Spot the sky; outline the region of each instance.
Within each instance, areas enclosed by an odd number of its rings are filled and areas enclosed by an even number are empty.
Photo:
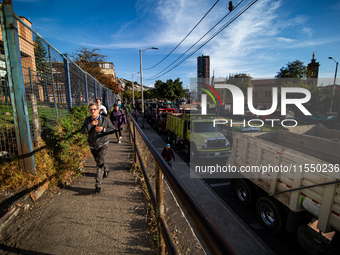
[[[132,79],[140,81],[139,71],[140,67],[139,51],[156,46],[158,50],[151,49],[142,51],[143,85],[153,86],[156,80],[180,79],[185,87],[189,87],[191,78],[196,78],[197,70],[197,56],[210,55],[210,77],[214,73],[216,78],[238,73],[245,73],[255,78],[273,78],[282,67],[298,59],[307,65],[311,61],[313,52],[316,52],[316,61],[320,63],[319,78],[334,78],[336,63],[329,56],[340,62],[340,0],[258,0],[245,11],[245,7],[255,0],[241,0],[233,1],[235,9],[229,13],[228,6],[229,0],[90,0],[60,0],[56,1],[44,0],[13,0],[14,12],[32,21],[32,27],[52,45],[62,53],[72,53],[81,46],[91,49],[96,48],[100,49],[102,54],[107,55],[107,61],[114,63],[116,73],[119,78]],[[214,7],[179,47],[162,62],[155,66],[175,48],[216,2]],[[188,58],[171,71],[161,76],[157,75],[184,53],[184,54],[172,67],[184,58]],[[220,21],[224,16],[225,18],[197,44],[186,53],[185,52]],[[222,30],[204,46],[198,48],[218,30]],[[234,19],[224,30],[220,28]],[[242,14],[236,18],[243,10]]]

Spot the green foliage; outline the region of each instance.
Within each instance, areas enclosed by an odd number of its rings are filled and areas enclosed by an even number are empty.
[[[43,93],[44,101],[49,101],[48,98],[48,89],[46,84],[49,83],[50,69],[48,55],[47,51],[44,45],[44,43],[40,37],[36,37],[34,40],[34,51],[36,67],[37,74],[39,82],[43,89]]]
[[[160,98],[173,100],[179,98],[183,98],[185,94],[185,90],[183,88],[182,83],[178,77],[174,82],[172,79],[168,79],[165,83],[160,80],[157,80],[155,84],[156,93]]]
[[[84,104],[78,107],[76,106],[72,107],[70,114],[64,117],[59,119],[57,126],[49,126],[44,132],[43,136],[54,157],[56,163],[58,167],[59,171],[74,171],[75,173],[79,170],[81,163],[83,159],[82,155],[86,154],[86,152],[89,148],[87,144],[87,135],[81,134],[80,131],[82,125],[85,119],[88,115],[88,104]]]
[[[156,90],[154,89],[151,89],[144,91],[144,99],[151,99],[158,98],[158,95]]]
[[[36,168],[36,174],[34,175],[26,172],[20,168],[19,160],[15,158],[10,162],[0,165],[0,188],[3,190],[15,190],[22,187],[30,188],[50,178],[52,184],[58,185],[59,183],[68,184],[72,182],[72,178],[78,174],[82,167],[83,160],[91,154],[87,142],[87,135],[84,135],[79,132],[83,122],[88,114],[88,106],[85,104],[79,107],[73,107],[67,116],[59,119],[58,123],[54,127],[46,122],[42,136],[43,139],[38,139],[34,145],[34,156]]]
[[[301,60],[295,60],[297,61],[289,62],[288,61],[287,67],[282,67],[276,76],[278,78],[303,78],[307,76],[307,68],[304,64],[304,62],[299,61]]]
[[[252,82],[251,84],[252,77],[244,73],[238,73],[240,74],[230,75],[229,78],[228,83],[231,84],[232,84],[240,88],[244,94],[247,94],[247,88],[249,87],[253,87]],[[228,92],[230,93],[229,90]]]

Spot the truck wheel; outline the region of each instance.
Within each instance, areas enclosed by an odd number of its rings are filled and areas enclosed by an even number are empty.
[[[340,249],[339,245],[333,244],[328,240],[326,241],[328,242],[321,240],[326,238],[322,237],[321,235],[319,239],[318,236],[314,236],[312,231],[315,231],[309,227],[305,224],[299,226],[297,233],[297,239],[299,243],[302,247],[308,254],[313,255],[329,255],[340,254]],[[335,235],[333,238],[334,239]]]
[[[282,206],[279,202],[272,198],[261,197],[257,202],[256,207],[256,211],[258,218],[263,226],[265,228],[272,234],[278,234],[282,230],[285,225],[287,214],[283,205]]]
[[[190,151],[189,149],[190,157],[190,161],[192,161],[197,160],[198,156],[198,151],[197,153],[196,145],[193,143],[191,143],[190,146]]]
[[[238,201],[246,208],[248,208],[255,204],[255,203],[257,199],[257,192],[251,182],[250,184],[249,181],[240,179],[241,180],[236,180],[234,187],[234,191],[236,195]]]

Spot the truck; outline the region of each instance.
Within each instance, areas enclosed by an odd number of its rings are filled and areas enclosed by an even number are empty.
[[[158,108],[157,110],[157,114],[155,117],[154,124],[155,122],[155,127],[158,133],[161,133],[167,130],[166,124],[167,122],[167,116],[172,113],[175,113],[175,108]]]
[[[208,115],[188,114],[184,110],[183,113],[168,114],[166,125],[168,142],[181,148],[190,155],[190,160],[203,159],[227,159],[230,153],[230,143],[222,133],[218,129],[217,124],[214,128],[212,117]]]
[[[232,178],[231,187],[235,194],[238,201],[245,207],[255,206],[257,216],[263,227],[273,234],[277,234],[285,230],[289,232],[295,232],[299,243],[309,254],[340,254],[340,154],[340,131],[328,129],[320,124],[315,125],[305,125],[288,128],[274,132],[260,133],[246,133],[234,132],[233,137],[232,151],[226,163],[236,168],[237,175]]]

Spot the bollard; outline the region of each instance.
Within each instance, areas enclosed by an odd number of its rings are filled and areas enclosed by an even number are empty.
[[[161,219],[164,215],[164,201],[163,182],[162,173],[160,168],[158,164],[156,164],[155,169],[155,173],[156,193],[156,209],[157,229],[157,240],[158,254],[165,254],[165,246],[161,229],[162,228]]]

